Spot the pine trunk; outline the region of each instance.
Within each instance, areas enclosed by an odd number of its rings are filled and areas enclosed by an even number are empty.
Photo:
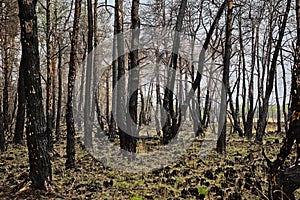
[[[47,143],[46,124],[42,101],[42,92],[40,72],[37,26],[36,8],[37,0],[29,1],[18,0],[19,8],[19,16],[21,28],[22,58],[21,59],[20,68],[24,69],[25,94],[27,106],[27,120],[28,118],[26,129],[28,152],[30,167],[30,172],[29,176],[32,182],[31,186],[34,188],[45,189],[45,184],[51,183],[51,166],[50,157],[47,148]]]

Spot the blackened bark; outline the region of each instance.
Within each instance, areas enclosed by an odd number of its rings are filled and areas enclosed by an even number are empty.
[[[256,24],[252,20],[252,40],[251,65],[250,74],[249,89],[248,93],[249,103],[249,107],[247,115],[247,120],[245,123],[245,134],[248,140],[249,140],[252,138],[253,134],[252,135],[253,125],[253,120],[255,112],[254,107],[254,75],[256,51],[256,47],[258,43],[259,30],[259,26],[258,24],[256,30],[255,28]],[[255,33],[255,29],[256,31],[256,36]]]
[[[131,27],[132,31],[131,46],[131,50],[129,54],[130,59],[128,83],[128,98],[127,102],[129,103],[129,112],[130,116],[127,116],[128,124],[131,137],[128,137],[129,141],[127,142],[128,146],[126,149],[132,152],[136,152],[136,142],[137,142],[136,138],[138,135],[138,114],[137,110],[138,106],[138,99],[139,77],[139,60],[138,56],[139,52],[138,48],[139,48],[140,23],[139,16],[139,0],[133,0],[131,10]],[[130,123],[129,117],[131,118],[135,124]]]
[[[227,22],[226,30],[225,49],[224,62],[222,86],[221,103],[220,107],[221,109],[219,117],[219,128],[218,126],[219,133],[219,137],[217,141],[217,152],[221,154],[226,154],[226,131],[227,115],[226,117],[227,109],[227,94],[229,90],[229,71],[231,52],[231,43],[232,31],[232,27],[233,19],[232,21],[233,1],[229,0],[228,4],[227,17],[226,24]]]
[[[198,62],[198,68],[196,77],[194,81],[193,82],[192,87],[189,91],[187,95],[186,99],[184,103],[184,106],[182,106],[182,115],[185,116],[186,110],[187,112],[188,105],[190,101],[198,86],[200,85],[202,77],[202,73],[204,68],[205,55],[214,32],[226,6],[228,2],[228,0],[224,0],[224,1],[220,7],[212,24],[207,35],[204,43],[202,47],[201,51],[199,55]]]
[[[126,95],[125,97],[126,92],[125,85],[123,84],[119,84],[117,90],[117,99],[116,103],[117,103],[116,107],[117,109],[116,113],[117,113],[116,117],[118,117],[118,127],[120,139],[120,148],[127,151],[132,152],[134,152],[134,149],[131,149],[132,136],[127,133],[123,130],[122,131],[122,127],[125,127],[126,117],[125,102],[126,104]],[[117,80],[119,81],[125,75],[124,46],[123,25],[123,1],[119,0],[116,0],[115,3],[115,16],[117,20],[116,26],[117,40],[117,51],[118,55],[117,59],[118,65],[118,70]]]
[[[256,136],[256,142],[260,144],[262,144],[263,137],[265,132],[265,130],[267,123],[268,108],[269,104],[269,99],[273,90],[274,80],[277,64],[277,60],[281,46],[281,45],[284,35],[287,22],[291,4],[291,0],[287,0],[287,6],[285,11],[283,20],[282,24],[280,28],[279,36],[277,42],[273,55],[269,72],[269,76],[267,82],[266,88],[265,95],[263,99],[262,106],[259,112],[258,126]]]
[[[175,113],[174,110],[174,95],[173,93],[175,85],[175,79],[178,62],[178,56],[180,45],[180,34],[182,30],[182,26],[186,8],[187,6],[187,0],[182,0],[180,5],[179,12],[177,18],[175,30],[175,34],[173,42],[173,46],[172,51],[171,60],[168,72],[167,86],[164,93],[165,95],[163,101],[163,106],[166,112],[166,121],[162,128],[163,134],[163,143],[167,144],[168,142],[176,136],[181,122],[181,110],[178,117]]]
[[[116,135],[116,124],[115,120],[117,105],[117,101],[116,103],[117,98],[114,94],[114,90],[116,86],[117,80],[118,69],[117,66],[117,27],[118,17],[117,12],[116,14],[117,9],[115,9],[114,26],[113,46],[112,57],[112,98],[112,108],[110,121],[109,128],[109,139],[113,141]]]
[[[93,59],[93,54],[91,53],[93,49],[93,17],[92,4],[92,0],[87,0],[88,23],[88,53],[86,71],[85,99],[84,112],[84,142],[85,148],[89,149],[92,148],[92,121],[94,113],[95,109],[92,107],[94,107],[93,92],[92,87],[93,87],[92,83]]]
[[[288,131],[288,119],[286,109],[286,103],[287,93],[286,95],[287,91],[287,84],[285,70],[284,61],[282,51],[281,49],[281,56],[280,54],[281,60],[282,73],[283,89],[283,100],[282,102],[283,106],[282,110],[284,118],[284,123],[285,133],[289,132]]]
[[[48,147],[47,147],[49,151],[52,151],[53,147],[53,142],[52,131],[53,127],[52,125],[53,121],[52,110],[52,80],[53,76],[52,61],[50,38],[51,21],[50,16],[50,0],[47,0],[46,3],[46,41],[47,61],[47,72],[46,91],[46,116],[47,126],[46,130],[48,138]]]
[[[76,0],[75,5],[75,11],[74,16],[73,29],[71,39],[71,46],[70,61],[69,65],[68,86],[67,107],[66,113],[67,133],[67,148],[66,146],[67,159],[65,164],[66,168],[74,168],[75,166],[75,130],[73,112],[73,95],[74,85],[76,77],[77,52],[78,46],[78,42],[79,22],[81,10],[81,0]]]
[[[58,91],[57,110],[56,119],[56,140],[58,141],[60,137],[61,132],[60,125],[61,119],[61,115],[62,97],[62,54],[61,43],[59,39],[58,41],[58,46],[59,50],[58,57]]]
[[[21,60],[20,67],[24,69],[25,95],[26,99],[27,115],[26,133],[27,139],[28,152],[30,167],[30,172],[29,176],[32,182],[31,184],[32,188],[45,189],[45,184],[51,183],[51,166],[50,157],[47,148],[47,143],[46,124],[42,101],[42,91],[40,73],[37,26],[36,8],[37,0],[28,1],[18,0],[19,8],[19,16],[21,28],[22,55]]]
[[[279,99],[278,89],[278,85],[276,84],[278,84],[277,77],[278,79],[277,71],[276,69],[275,76],[275,92],[276,104],[277,110],[276,108],[277,114],[277,133],[281,133],[281,111]]]
[[[2,56],[1,54],[3,65],[3,76],[4,80],[3,93],[3,101],[2,105],[3,115],[3,124],[5,132],[8,131],[9,127],[10,120],[9,119],[9,94],[8,90],[9,84],[9,57],[8,48],[9,50],[8,43],[8,36],[4,36],[4,40],[2,50]]]
[[[24,87],[25,87],[24,82],[24,68],[20,66],[19,69],[18,88],[17,87],[18,95],[18,105],[16,122],[15,131],[13,141],[16,144],[22,144],[23,142],[24,131],[25,117],[25,107],[26,103]]]
[[[296,0],[296,7],[297,29],[297,45],[295,50],[294,65],[292,69],[291,97],[291,109],[292,115],[289,121],[289,128],[279,154],[277,156],[276,161],[272,162],[264,155],[267,160],[269,169],[270,178],[269,197],[272,199],[281,199],[282,195],[286,199],[293,199],[294,197],[293,192],[300,187],[299,177],[300,155],[300,117],[300,105],[299,107],[300,99],[299,95],[300,91],[300,29],[300,0]],[[280,172],[279,171],[283,166],[284,161],[290,153],[295,140],[296,140],[297,156],[295,165]],[[280,192],[278,192],[278,188],[281,188],[282,186],[284,195]],[[287,0],[287,7],[289,7],[291,3],[291,0]]]

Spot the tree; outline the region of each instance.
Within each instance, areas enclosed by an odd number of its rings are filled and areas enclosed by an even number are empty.
[[[24,71],[23,67],[20,67],[19,70],[18,85],[17,89],[18,97],[18,103],[17,114],[15,130],[13,141],[16,144],[21,144],[23,141],[24,130],[25,118],[25,110],[26,104],[25,93],[24,86],[25,88],[24,77]]]
[[[289,120],[289,128],[282,146],[276,160],[272,162],[268,159],[263,150],[263,154],[267,161],[269,169],[269,176],[271,183],[269,190],[269,194],[270,198],[275,199],[289,199],[295,199],[293,192],[300,187],[299,179],[300,175],[299,171],[300,169],[300,125],[300,109],[299,105],[300,99],[299,93],[300,93],[300,32],[300,0],[296,0],[296,9],[297,31],[297,38],[294,59],[294,64],[292,70],[291,95],[291,111],[292,115]],[[297,155],[296,159],[295,164],[289,168],[284,169],[283,171],[278,171],[283,168],[283,164],[290,153],[295,140],[296,140]],[[287,1],[288,7],[290,3],[291,5],[291,0]],[[283,187],[283,191],[279,190]]]
[[[281,45],[284,35],[287,22],[291,4],[291,0],[288,0],[281,27],[280,28],[279,34],[276,46],[273,55],[270,68],[268,75],[268,78],[264,97],[262,99],[262,106],[260,107],[259,114],[259,118],[257,124],[256,142],[260,144],[262,144],[263,137],[265,132],[265,130],[267,123],[267,117],[268,113],[269,101],[273,88],[274,83],[274,79],[276,71],[277,64],[277,60],[281,46]]]
[[[165,94],[163,102],[163,106],[165,110],[166,114],[166,121],[162,128],[163,134],[163,143],[167,144],[168,142],[176,136],[181,122],[181,110],[178,117],[175,113],[174,110],[174,99],[173,94],[175,82],[175,78],[176,72],[178,66],[178,62],[180,43],[180,34],[182,30],[182,28],[183,20],[187,4],[187,0],[182,0],[180,5],[179,12],[177,18],[175,30],[175,34],[173,42],[173,46],[172,51],[171,60],[168,72],[167,86],[165,89]]]
[[[227,119],[226,115],[227,109],[227,95],[229,91],[229,70],[231,54],[231,44],[232,28],[233,18],[232,20],[233,1],[229,0],[228,4],[227,17],[226,33],[225,46],[224,64],[223,71],[222,85],[221,98],[221,103],[220,107],[221,109],[219,117],[219,128],[218,126],[219,136],[217,142],[217,152],[223,154],[227,153],[226,152],[226,127]]]
[[[66,115],[67,131],[67,148],[66,146],[67,159],[65,165],[67,169],[70,168],[74,168],[75,166],[75,129],[73,113],[73,93],[76,76],[77,55],[78,43],[79,22],[81,10],[81,0],[76,0],[75,3],[75,9],[73,27],[71,39],[71,46],[70,61],[69,65],[68,84],[67,105]]]
[[[139,11],[139,0],[133,0],[131,10],[131,27],[132,31],[131,44],[131,50],[129,54],[130,60],[128,83],[129,87],[128,88],[128,94],[129,112],[130,116],[127,116],[128,123],[130,127],[127,129],[131,132],[128,138],[126,143],[128,147],[125,148],[132,152],[136,152],[136,140],[138,128],[138,99],[139,77],[139,49],[138,51],[139,43],[140,28]],[[131,118],[135,124],[131,124],[129,118]]]
[[[118,67],[117,72],[117,80],[119,81],[125,74],[125,69],[124,50],[124,46],[123,25],[123,2],[120,0],[115,0],[115,13],[116,25],[116,29],[117,37],[116,35],[117,45],[117,63]],[[128,147],[127,143],[129,142],[130,135],[129,135],[121,128],[125,126],[124,125],[126,120],[125,112],[125,101],[126,103],[125,94],[125,85],[121,84],[119,84],[117,88],[116,113],[116,117],[118,117],[118,126],[120,141],[120,148],[127,151],[131,152],[131,151]]]
[[[47,53],[46,57],[47,63],[47,67],[46,96],[46,117],[47,125],[48,145],[48,149],[51,151],[53,148],[53,141],[52,132],[53,126],[52,99],[52,83],[53,73],[52,64],[53,66],[52,59],[52,51],[50,42],[51,36],[51,32],[50,34],[51,28],[50,7],[51,5],[50,0],[47,0],[46,3],[46,49]]]
[[[84,112],[84,144],[87,149],[92,148],[92,125],[94,117],[94,93],[92,82],[93,60],[93,53],[91,53],[93,49],[93,19],[92,2],[91,0],[87,0],[88,23],[88,53],[86,71],[85,97]],[[92,94],[91,92],[92,89]]]
[[[0,102],[0,153],[5,151],[6,149],[6,144],[4,131],[3,122],[3,115],[2,111],[1,100]]]
[[[29,176],[31,181],[31,187],[41,189],[46,189],[46,184],[50,184],[52,179],[50,156],[47,150],[47,143],[46,124],[42,100],[42,92],[40,72],[39,50],[38,48],[37,19],[36,10],[37,0],[28,1],[18,0],[19,10],[19,16],[21,28],[21,34],[22,54],[20,66],[24,71],[25,93],[26,98],[27,118],[28,119],[26,129],[28,152],[30,167],[30,172]]]

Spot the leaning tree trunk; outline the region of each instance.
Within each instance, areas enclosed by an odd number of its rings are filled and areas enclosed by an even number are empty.
[[[70,61],[69,66],[68,85],[67,106],[66,114],[67,132],[67,145],[66,149],[67,155],[67,159],[65,164],[66,168],[74,168],[75,166],[75,130],[73,112],[73,93],[76,76],[77,53],[78,45],[79,20],[81,11],[81,0],[76,0],[75,5],[75,11],[74,16],[73,29],[71,39],[71,46]]]
[[[224,0],[224,1],[220,7],[212,24],[208,32],[205,40],[199,55],[198,62],[198,68],[196,77],[192,84],[192,88],[188,91],[186,98],[184,102],[184,106],[182,106],[182,115],[185,116],[186,111],[187,113],[188,103],[191,101],[192,97],[196,90],[198,86],[199,85],[200,85],[202,77],[202,73],[204,68],[205,55],[214,32],[225,8],[228,2],[228,0]]]
[[[282,25],[280,28],[279,36],[277,42],[274,53],[273,54],[271,65],[269,72],[269,75],[266,87],[265,95],[262,101],[262,106],[259,112],[259,118],[257,124],[256,142],[260,144],[262,144],[263,136],[264,136],[265,130],[267,124],[267,120],[269,101],[273,88],[275,75],[277,64],[277,59],[281,48],[281,44],[283,39],[286,25],[287,24],[288,16],[291,4],[291,0],[288,0],[286,9],[285,11],[283,20]]]
[[[21,31],[22,56],[20,66],[24,70],[25,94],[27,106],[27,120],[28,118],[26,129],[28,152],[30,167],[30,172],[29,176],[31,181],[31,185],[33,188],[46,189],[45,184],[49,184],[51,181],[51,165],[49,153],[47,151],[47,143],[46,124],[42,100],[42,92],[40,72],[37,26],[37,19],[36,8],[37,0],[28,1],[18,0],[19,8],[19,15]]]

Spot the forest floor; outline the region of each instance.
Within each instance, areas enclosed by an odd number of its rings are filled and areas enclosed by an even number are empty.
[[[265,136],[265,140],[263,146],[257,145],[252,141],[233,135],[227,136],[227,155],[219,155],[213,150],[209,152],[206,156],[199,158],[199,151],[198,147],[201,146],[202,138],[196,138],[189,150],[175,162],[165,168],[152,172],[135,174],[111,170],[95,159],[76,142],[76,169],[70,170],[66,170],[64,166],[65,160],[65,141],[64,137],[60,142],[55,143],[52,159],[53,181],[53,187],[47,191],[32,191],[28,193],[17,194],[18,190],[28,181],[28,174],[29,172],[27,150],[26,146],[20,146],[9,144],[7,152],[0,154],[0,199],[128,199],[132,200],[149,199],[260,199],[264,199],[267,195],[268,184],[266,170],[266,163],[262,155],[262,147],[264,148],[269,158],[274,159],[279,150],[284,134],[278,134],[271,132]],[[285,165],[290,165],[294,155],[293,152]],[[296,199],[300,199],[300,191],[295,191]]]

